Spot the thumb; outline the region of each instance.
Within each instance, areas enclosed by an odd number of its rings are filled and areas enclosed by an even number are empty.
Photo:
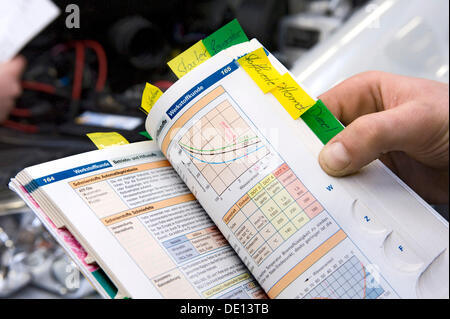
[[[319,163],[323,170],[330,175],[335,176],[344,176],[354,173],[383,154],[392,151],[404,151],[410,155],[414,155],[427,146],[433,133],[432,127],[435,120],[432,113],[427,111],[427,106],[422,103],[413,102],[409,102],[402,105],[381,112],[371,113],[360,117],[355,120],[342,131],[326,144],[319,155]]]

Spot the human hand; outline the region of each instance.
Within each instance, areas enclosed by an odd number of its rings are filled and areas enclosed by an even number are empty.
[[[319,162],[324,171],[333,176],[343,176],[351,174],[378,158],[428,202],[435,204],[449,203],[449,85],[440,82],[396,75],[382,72],[372,71],[359,74],[350,78],[323,94],[320,98],[335,116],[347,127],[326,144],[319,155]]]
[[[19,56],[8,62],[0,64],[0,123],[2,123],[7,117],[10,111],[14,106],[16,98],[21,94],[22,90],[20,83],[20,79],[25,67],[26,63],[25,59]]]

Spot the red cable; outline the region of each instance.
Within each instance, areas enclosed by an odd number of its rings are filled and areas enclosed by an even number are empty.
[[[73,44],[75,48],[76,52],[76,56],[74,76],[72,92],[72,98],[75,100],[79,100],[81,97],[82,87],[83,73],[84,69],[85,51],[84,45],[80,42],[74,42]]]
[[[88,47],[94,50],[97,56],[98,62],[98,76],[96,86],[96,91],[99,92],[103,90],[105,86],[107,78],[107,73],[108,69],[107,62],[107,57],[105,52],[103,48],[99,42],[92,40],[86,40],[82,42]]]
[[[22,81],[21,84],[24,89],[38,91],[50,94],[55,94],[56,92],[56,88],[53,86],[52,85],[39,82],[31,81]]]
[[[18,117],[30,117],[31,115],[31,111],[29,109],[17,108],[13,108],[10,113],[12,115]]]
[[[21,131],[27,133],[36,133],[40,130],[39,129],[36,125],[26,124],[15,122],[10,120],[6,120],[1,124],[5,127]]]

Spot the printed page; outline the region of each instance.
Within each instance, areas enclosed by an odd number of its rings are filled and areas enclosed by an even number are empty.
[[[0,63],[4,62],[14,57],[22,48],[22,47],[50,23],[54,19],[58,16],[59,10],[50,0],[0,0]]]
[[[245,72],[232,60],[259,47],[253,42],[233,47],[214,56],[176,82],[156,103],[150,111],[146,125],[148,131],[157,141],[162,151],[267,293],[270,298],[393,298],[413,296],[415,290],[410,277],[399,277],[395,271],[387,269],[385,261],[373,251],[372,242],[360,240],[359,216],[351,217],[355,202],[336,180],[323,172],[304,141],[311,138],[297,129],[297,124],[272,95],[263,93]],[[287,71],[270,55],[273,64],[278,66],[280,73]]]
[[[93,253],[97,262],[127,294],[130,298],[261,298],[266,296],[217,228],[164,157],[154,142],[148,141],[103,149],[28,168],[26,172],[32,176],[35,186],[46,194],[62,212],[67,228],[89,246],[88,251]]]

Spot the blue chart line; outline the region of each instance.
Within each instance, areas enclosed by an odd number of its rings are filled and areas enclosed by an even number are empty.
[[[223,164],[227,163],[232,162],[245,157],[252,153],[257,151],[265,147],[265,145],[263,145],[239,157],[225,161],[217,162],[211,162],[202,160],[194,156],[189,152],[182,148],[184,152],[190,156],[191,157],[201,162],[208,164]]]
[[[180,139],[178,144],[214,191],[218,196],[222,194],[249,169],[270,153],[269,148],[263,143],[254,130],[250,127],[246,121],[235,109],[228,100],[224,100],[199,119]]]

